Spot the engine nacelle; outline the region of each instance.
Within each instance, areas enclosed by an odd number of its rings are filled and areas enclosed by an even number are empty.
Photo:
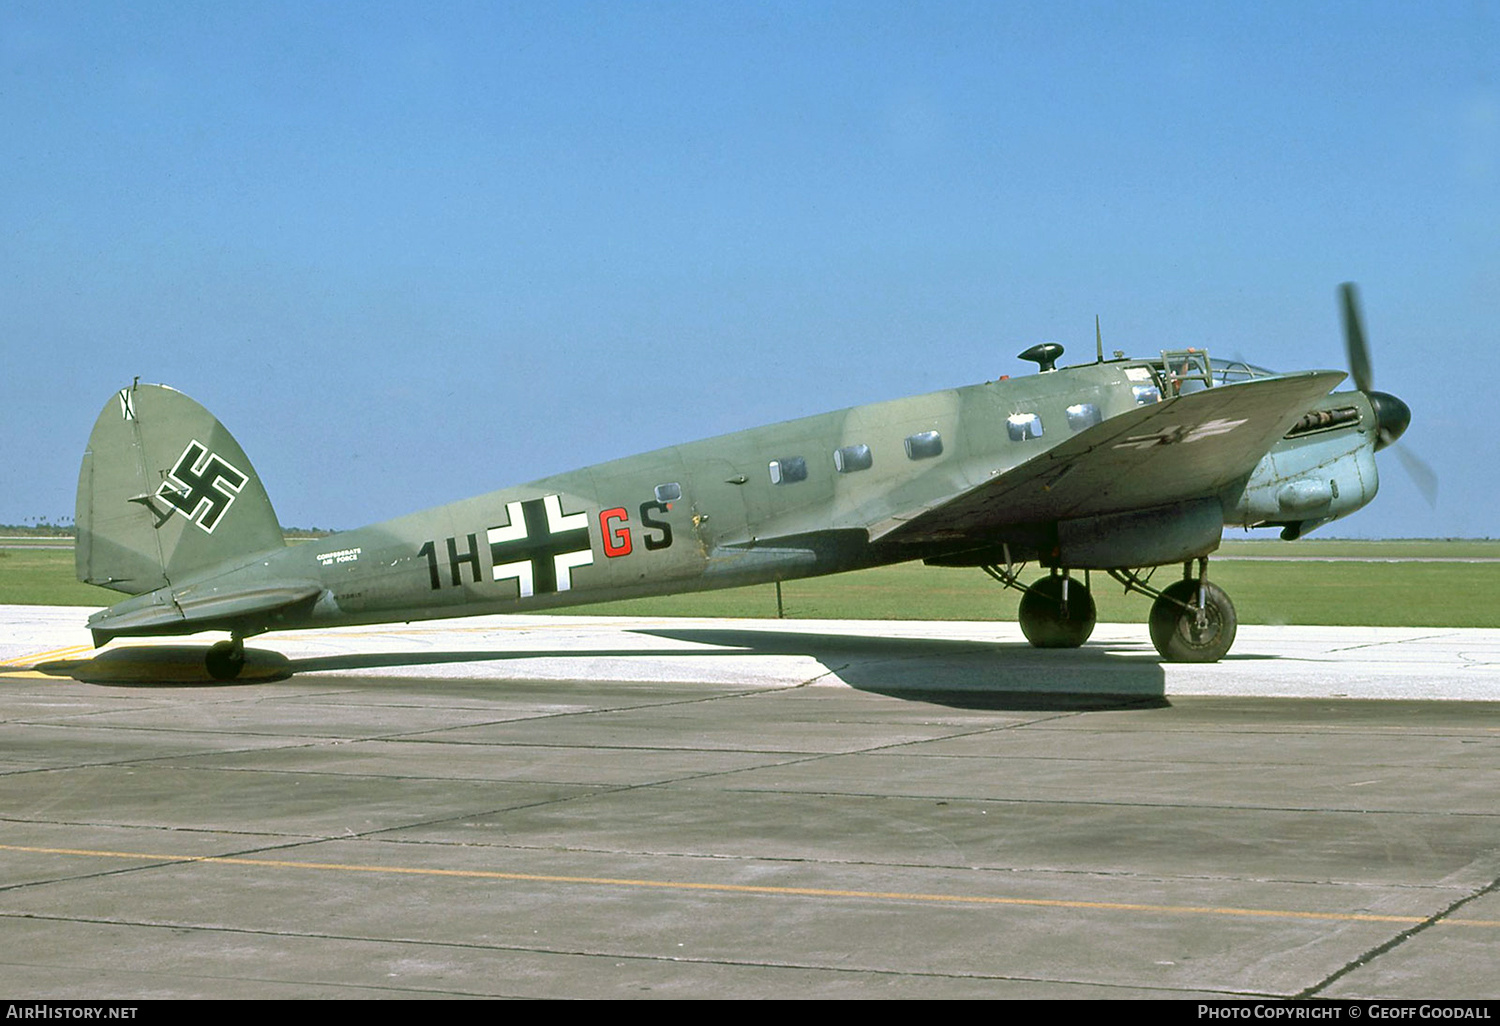
[[[1295,537],[1314,527],[1356,511],[1374,498],[1379,487],[1373,434],[1357,427],[1343,427],[1287,438],[1263,457],[1235,502],[1226,502],[1226,523],[1247,526],[1281,525],[1286,529],[1286,537]]]

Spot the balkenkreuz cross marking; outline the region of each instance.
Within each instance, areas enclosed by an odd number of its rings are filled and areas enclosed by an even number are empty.
[[[506,503],[507,524],[490,528],[487,533],[495,581],[516,579],[520,598],[571,590],[571,570],[593,563],[587,512],[563,514],[559,495],[549,495],[544,498]]]

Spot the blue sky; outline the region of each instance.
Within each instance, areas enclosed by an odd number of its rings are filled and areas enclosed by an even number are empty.
[[[0,410],[0,524],[71,516],[80,452],[103,401],[134,377],[173,384],[214,410],[254,460],[284,524],[345,528],[649,448],[834,408],[1027,371],[1015,353],[1052,338],[1086,361],[1098,313],[1107,345],[1141,355],[1184,344],[1282,369],[1344,366],[1334,289],[1344,279],[1361,283],[1378,387],[1405,398],[1415,413],[1404,443],[1442,478],[1436,511],[1383,453],[1381,497],[1330,532],[1347,536],[1500,536],[1495,347],[1500,290],[1500,3],[703,3],[6,3],[0,12],[0,345],[9,397]]]

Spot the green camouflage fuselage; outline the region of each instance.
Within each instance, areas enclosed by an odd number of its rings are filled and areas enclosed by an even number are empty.
[[[1284,414],[1250,426],[1272,432],[1252,457],[1215,475],[1211,447],[1183,445],[1247,423],[1203,414],[1175,433],[1119,434],[1159,404],[1205,402],[1161,396],[1171,383],[1147,363],[1113,360],[842,410],[675,446],[576,470],[292,547],[266,540],[273,518],[246,459],[220,425],[190,399],[158,386],[135,386],[101,414],[79,484],[79,578],[141,594],[91,618],[96,637],[227,629],[246,636],[268,630],[551,609],[572,604],[790,579],[918,558],[956,565],[1029,560],[1064,566],[1068,516],[1090,515],[1091,534],[1118,534],[1118,552],[1088,557],[1103,565],[1145,565],[1207,554],[1225,523],[1263,524],[1287,512],[1276,496],[1288,478],[1353,475],[1341,501],[1314,494],[1299,519],[1325,521],[1359,506],[1374,494],[1373,462],[1364,467],[1367,429],[1357,423],[1316,437],[1278,441],[1289,422],[1312,402],[1331,407],[1362,402],[1360,393],[1325,394],[1335,376],[1311,381]],[[1156,445],[1166,458],[1155,472],[1169,476],[1177,452],[1202,462],[1191,485],[1142,503],[1140,485],[1118,484],[1121,499],[1047,509],[1048,480],[1032,481],[1015,517],[1004,516],[1001,499],[972,523],[924,528],[954,498],[974,494],[1067,442],[1059,452],[1077,454],[1085,495],[1109,495],[1112,475],[1150,476],[1102,454],[1112,445],[1120,462]],[[266,505],[258,526],[236,539],[236,517],[249,517],[252,501]],[[169,428],[158,443],[147,441],[156,407]],[[1134,552],[1135,538],[1148,530],[1164,541]],[[1152,519],[1117,524],[1144,507]],[[140,458],[140,471],[110,469]]]

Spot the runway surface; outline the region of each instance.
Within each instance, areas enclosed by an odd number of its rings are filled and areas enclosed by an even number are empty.
[[[1159,665],[1140,625],[1104,625],[1080,652],[1035,652],[1011,624],[497,618],[253,638],[248,681],[211,684],[197,666],[209,638],[89,648],[83,610],[7,606],[0,621],[0,973],[9,997],[862,996],[923,997],[1496,997],[1500,911],[1500,630],[1243,628],[1231,659],[1207,668]]]

